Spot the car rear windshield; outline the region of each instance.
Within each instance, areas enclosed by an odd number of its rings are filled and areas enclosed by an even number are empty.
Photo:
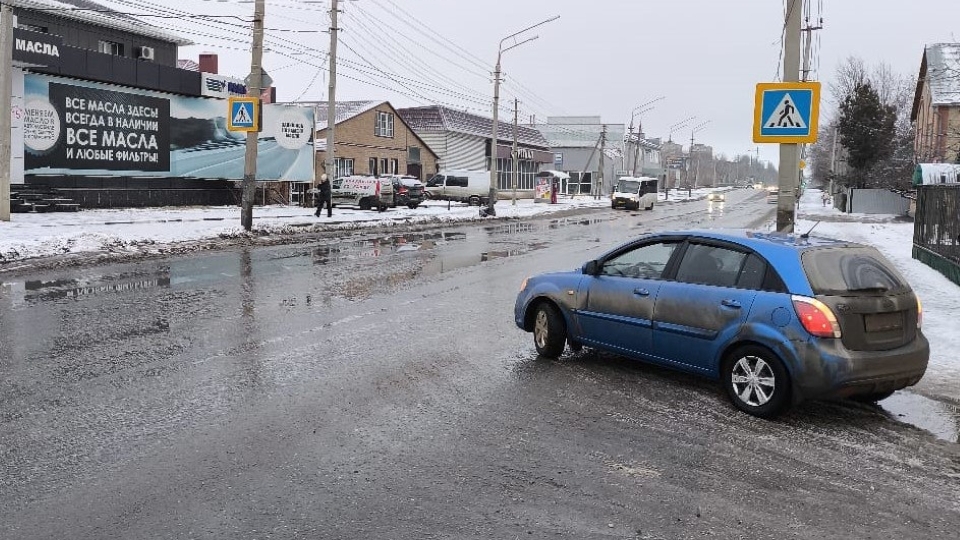
[[[886,294],[907,292],[910,288],[907,282],[879,251],[871,247],[847,247],[822,248],[805,251],[802,256],[802,265],[812,288],[814,293],[820,295]]]

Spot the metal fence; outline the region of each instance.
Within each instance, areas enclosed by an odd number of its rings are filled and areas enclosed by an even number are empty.
[[[936,269],[956,283],[960,285],[960,185],[918,185],[918,193],[913,244],[913,257]]]

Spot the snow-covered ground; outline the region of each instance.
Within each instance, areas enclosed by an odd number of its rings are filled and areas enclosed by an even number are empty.
[[[0,264],[27,259],[72,253],[97,252],[150,251],[151,246],[179,242],[238,237],[245,235],[240,223],[240,209],[234,206],[216,207],[185,207],[89,210],[61,213],[13,214],[10,222],[0,222]],[[253,234],[277,234],[292,230],[296,231],[350,229],[381,225],[385,221],[403,224],[481,220],[478,207],[440,201],[428,201],[413,210],[401,206],[381,213],[348,207],[334,207],[332,218],[314,216],[314,209],[294,206],[256,206],[253,210]],[[607,207],[611,203],[607,197],[597,199],[585,196],[561,197],[557,204],[535,203],[529,199],[518,199],[515,205],[509,200],[502,200],[496,204],[497,217],[523,218],[539,214],[554,213],[579,207]],[[696,189],[692,193],[671,191],[669,201],[703,198],[711,189]]]

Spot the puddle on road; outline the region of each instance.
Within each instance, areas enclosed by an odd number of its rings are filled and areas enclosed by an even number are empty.
[[[940,439],[951,442],[960,443],[960,409],[956,406],[931,399],[921,395],[907,391],[900,391],[879,403],[880,407],[899,421],[910,424],[931,433]]]
[[[0,282],[0,294],[14,306],[35,302],[51,302],[64,299],[73,299],[81,297],[135,290],[169,287],[172,283],[169,268],[162,268],[155,271],[133,272],[124,272],[113,274],[100,274],[70,279],[37,279]]]

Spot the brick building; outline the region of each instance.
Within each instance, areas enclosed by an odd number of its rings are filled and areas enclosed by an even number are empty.
[[[941,43],[927,46],[922,57],[911,117],[915,124],[915,156],[918,162],[960,162],[960,43]]]
[[[336,168],[333,177],[353,174],[370,175],[393,174],[406,174],[424,180],[437,172],[438,155],[418,136],[412,131],[388,101],[343,101],[336,104],[335,156]],[[316,173],[318,177],[325,172],[327,125],[327,107],[325,103],[315,103],[316,111]]]

